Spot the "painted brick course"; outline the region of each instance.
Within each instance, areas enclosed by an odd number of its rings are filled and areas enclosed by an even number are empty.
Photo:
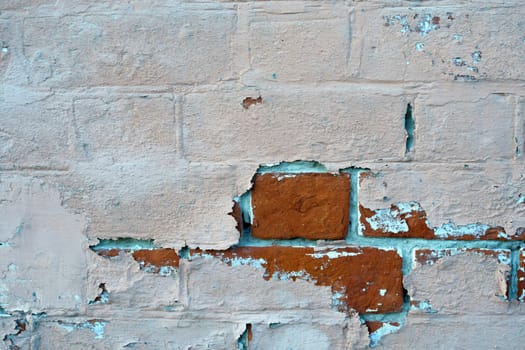
[[[0,286],[0,348],[11,349],[297,349],[451,349],[522,348],[525,340],[521,329],[525,291],[525,81],[525,14],[522,1],[426,1],[420,5],[396,1],[232,1],[228,0],[104,1],[0,0]]]

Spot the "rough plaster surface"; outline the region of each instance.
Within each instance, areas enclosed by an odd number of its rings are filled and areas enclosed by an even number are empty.
[[[360,237],[357,204],[376,210],[415,201],[425,210],[431,228],[446,224],[502,226],[510,236],[525,228],[524,148],[525,11],[521,1],[426,1],[420,5],[398,1],[172,1],[0,0],[0,309],[0,348],[10,349],[247,349],[362,349],[370,344],[387,349],[425,348],[522,348],[524,340],[521,280],[517,285],[520,242],[458,242]],[[403,258],[404,285],[408,293],[402,313],[374,315],[338,312],[333,306],[331,288],[302,281],[264,280],[262,271],[252,266],[230,266],[215,259],[197,258],[189,261],[182,250],[180,266],[148,271],[127,253],[107,258],[89,249],[103,239],[134,238],[161,248],[193,248],[224,250],[240,241],[232,216],[232,200],[252,188],[251,180],[261,165],[315,159],[332,172],[353,166],[350,223],[344,244],[396,249]],[[480,254],[460,254],[441,258],[431,265],[411,264],[415,249],[444,249],[461,247],[511,250],[507,263]],[[257,245],[325,245],[315,241],[256,241]],[[379,340],[371,342],[364,321],[384,323],[376,332]],[[369,176],[360,176],[358,168],[369,169]],[[414,119],[414,129],[407,128],[407,117]]]

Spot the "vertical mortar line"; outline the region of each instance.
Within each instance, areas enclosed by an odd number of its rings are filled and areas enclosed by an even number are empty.
[[[518,274],[520,255],[520,246],[513,246],[511,249],[511,270],[509,278],[509,286],[508,297],[509,301],[514,299],[518,299]]]
[[[352,18],[354,14],[355,9],[350,8],[348,12],[347,19],[346,24],[347,22],[347,33],[348,37],[346,43],[346,49],[345,66],[346,64],[345,70],[348,75],[348,71],[351,52],[352,42]]]
[[[514,154],[514,158],[515,160],[523,158],[523,154],[525,145],[524,135],[525,131],[525,121],[523,117],[523,97],[519,96],[515,96],[514,125],[514,135],[513,133],[515,147]]]
[[[173,109],[174,115],[174,119],[176,131],[175,133],[177,138],[176,143],[178,158],[183,160],[185,156],[184,151],[184,144],[183,121],[183,108],[184,96],[175,96],[172,91],[172,95],[174,99]]]
[[[190,263],[191,257],[183,258],[181,257],[179,265],[179,271],[178,275],[179,283],[179,293],[180,299],[179,301],[185,309],[189,306],[189,290],[188,285],[189,285],[188,281],[189,277],[188,270],[188,264]]]
[[[411,272],[413,265],[413,256],[414,248],[409,244],[407,244],[403,242],[400,247],[402,259],[403,259],[402,266],[403,277]]]
[[[351,183],[349,216],[350,222],[349,228],[346,239],[346,243],[357,243],[359,236],[358,234],[359,226],[359,178],[361,170],[355,169],[350,170],[350,179]]]
[[[230,48],[232,71],[238,75],[238,79],[242,82],[242,77],[246,72],[251,70],[251,59],[249,29],[250,31],[249,4],[241,3],[236,3],[236,18],[235,27],[230,42]]]

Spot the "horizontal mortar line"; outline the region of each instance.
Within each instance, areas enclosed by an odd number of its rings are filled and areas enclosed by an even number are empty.
[[[51,88],[45,91],[50,91],[56,93],[72,95],[76,95],[77,99],[85,95],[88,96],[91,94],[102,94],[108,90],[120,90],[116,92],[124,94],[147,94],[145,93],[154,94],[156,93],[161,94],[168,94],[173,92],[173,85],[163,85],[159,86],[155,85],[100,85],[96,86],[75,86],[67,88],[59,87]]]
[[[202,250],[213,250],[224,251],[234,247],[261,247],[274,246],[297,247],[311,247],[333,249],[352,247],[393,248],[425,248],[427,247],[436,249],[463,248],[509,249],[513,249],[525,247],[525,240],[506,241],[492,240],[451,240],[412,238],[379,237],[354,236],[346,240],[309,240],[305,239],[271,240],[252,238],[253,237],[242,239],[237,243],[232,245],[228,248],[220,249],[215,248]],[[154,246],[154,247],[140,248],[149,250],[164,249],[168,249],[181,250],[177,247]],[[112,236],[111,238],[97,238],[104,240],[116,240],[123,237]],[[117,242],[115,245],[107,249],[120,249]],[[148,240],[151,238],[141,238],[138,240]],[[94,249],[94,251],[106,249],[107,248]],[[128,248],[122,248],[123,251]]]
[[[95,85],[60,87],[51,87],[41,91],[49,91],[67,94],[78,93],[86,94],[106,89],[118,89],[127,90],[138,89],[127,93],[139,93],[146,92],[153,93],[147,89],[156,90],[157,93],[166,93],[178,88],[182,89],[181,93],[203,93],[217,91],[221,91],[220,87],[226,87],[233,91],[258,88],[260,90],[276,88],[299,87],[303,88],[318,89],[332,88],[332,89],[353,87],[360,88],[366,87],[368,88],[393,86],[399,88],[400,92],[387,91],[389,95],[404,95],[424,92],[409,90],[417,88],[429,88],[434,90],[442,86],[448,86],[465,83],[445,80],[441,82],[429,81],[376,80],[360,79],[328,80],[320,81],[309,81],[297,83],[292,81],[284,82],[277,82],[269,80],[263,80],[256,86],[251,86],[245,85],[241,88],[235,83],[240,81],[236,78],[231,79],[206,82],[199,82],[177,83],[158,85],[149,85],[145,84],[137,85]],[[481,81],[471,82],[485,86],[496,85],[503,89],[507,89],[512,90],[513,87],[523,88],[525,84],[525,80],[516,80],[513,84],[509,84],[509,80],[501,81],[486,81]],[[370,91],[377,94],[382,91]]]
[[[361,87],[366,87],[383,86],[387,87],[391,86],[398,87],[406,93],[415,93],[419,91],[411,91],[408,89],[421,88],[429,88],[433,90],[439,90],[440,87],[459,86],[465,86],[465,84],[475,84],[482,87],[498,86],[501,89],[511,89],[516,86],[523,87],[525,80],[480,80],[468,82],[455,81],[451,80],[437,80],[422,81],[414,80],[410,81],[404,80],[376,80],[361,78],[348,78],[344,79],[327,80],[319,81],[311,80],[298,82],[290,81],[276,81],[268,79],[261,79],[256,86],[262,89],[275,86],[292,87],[297,86],[313,88],[325,88],[329,87],[338,88],[343,88],[352,86]]]
[[[64,168],[60,169],[60,168],[55,169],[51,168],[46,169],[46,168],[35,167],[35,168],[31,167],[27,167],[7,168],[1,168],[0,166],[0,173],[21,173],[26,174],[29,172],[39,174],[49,174],[58,173],[62,174],[65,173],[70,172],[71,168]]]
[[[449,10],[462,10],[472,8],[472,4],[457,4],[457,1],[452,1],[439,4],[433,3],[430,7],[428,3],[410,3],[410,8],[427,9],[427,12],[431,12],[435,9],[443,11],[452,12]],[[408,14],[408,10],[407,7],[402,7],[396,4],[389,4],[379,0],[375,1],[373,0],[366,3],[360,4],[356,4],[355,7],[370,9],[399,9],[403,11]],[[490,10],[495,9],[504,8],[502,9],[514,8],[519,6],[521,8],[520,4],[517,0],[516,3],[510,3],[506,6],[502,4],[500,0],[494,1],[484,1],[483,4],[486,5],[490,5]]]
[[[164,319],[180,321],[195,321],[206,320],[227,321],[233,318],[247,319],[251,317],[257,319],[267,318],[269,313],[273,315],[278,315],[280,320],[298,320],[305,316],[309,316],[308,323],[313,319],[326,320],[337,320],[341,319],[341,312],[334,310],[328,310],[325,308],[315,308],[306,310],[300,307],[287,309],[277,308],[269,308],[265,307],[258,310],[252,310],[228,312],[220,312],[216,309],[210,308],[199,310],[185,310],[170,311],[140,310],[141,320],[146,319]],[[82,319],[89,318],[106,318],[129,321],[130,315],[133,319],[137,314],[135,309],[124,309],[118,308],[118,316],[113,309],[105,311],[99,310],[92,313],[88,311],[85,315],[77,316],[65,316],[55,315],[46,317],[48,321],[51,319],[78,318]],[[208,317],[203,318],[201,313],[205,310],[212,311]]]
[[[445,321],[450,318],[459,319],[468,318],[473,316],[482,317],[493,317],[506,318],[520,316],[525,316],[525,312],[521,311],[521,306],[509,301],[505,300],[501,302],[501,311],[492,311],[487,313],[479,312],[457,313],[449,313],[439,312],[430,313],[414,310],[413,311],[409,310],[408,313],[382,314],[359,314],[360,318],[366,321],[398,322],[403,323],[408,318],[416,318],[420,317],[427,320],[430,316],[432,321],[437,320],[441,320]],[[382,316],[386,316],[383,319]]]
[[[512,156],[507,158],[495,158],[462,160],[456,160],[456,159],[448,161],[446,160],[430,161],[413,159],[409,160],[403,160],[399,159],[395,160],[382,159],[362,160],[356,162],[363,163],[367,163],[376,164],[387,163],[398,164],[431,165],[435,164],[444,165],[442,164],[451,165],[476,164],[493,164],[497,163],[508,164],[509,162],[514,163],[523,163],[519,161],[515,161]],[[338,161],[335,162],[339,163]]]
[[[379,237],[366,237],[358,236],[345,241],[307,240],[268,240],[251,238],[245,241],[241,241],[233,246],[238,246],[247,247],[251,246],[255,247],[260,246],[287,246],[300,247],[305,246],[309,247],[330,248],[342,248],[350,246],[371,247],[383,248],[393,246],[412,248],[428,247],[435,248],[473,248],[502,249],[509,249],[519,247],[525,244],[525,240],[521,241],[476,240],[469,241],[467,240],[450,240],[411,238]],[[323,242],[320,246],[318,242]],[[329,245],[332,241],[333,245]]]
[[[132,14],[129,10],[130,9],[122,7],[110,12],[93,10],[75,9],[75,4],[68,8],[66,6],[64,10],[53,8],[52,15],[51,12],[44,8],[39,10],[41,13],[34,13],[30,16],[24,16],[24,12],[20,12],[21,18],[29,20],[36,19],[60,19],[70,17],[101,16],[111,17],[114,15],[118,15],[124,17],[135,17],[140,18],[144,17],[155,18],[170,18],[171,13],[159,14],[156,10],[167,10],[171,9],[176,10],[182,10],[186,13],[203,13],[204,11],[221,13],[230,12],[235,14],[237,10],[234,6],[236,4],[221,3],[221,5],[211,2],[200,2],[202,3],[186,4],[177,3],[173,6],[159,5],[155,6],[146,10],[134,9]],[[217,5],[212,8],[206,8],[206,5]],[[16,13],[18,10],[11,10],[10,13]],[[9,12],[6,10],[2,12]]]

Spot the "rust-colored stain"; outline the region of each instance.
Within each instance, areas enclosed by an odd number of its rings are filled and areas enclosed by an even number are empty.
[[[242,105],[245,109],[247,109],[252,105],[258,104],[262,104],[263,100],[261,96],[257,97],[258,98],[247,97],[243,100]]]
[[[165,248],[164,249],[146,250],[137,250],[133,252],[133,258],[138,262],[142,264],[146,267],[152,267],[159,268],[163,266],[179,267],[179,263],[180,259],[175,249]]]
[[[449,249],[440,249],[436,250],[430,249],[417,249],[414,254],[416,262],[422,265],[431,264],[435,263],[440,259],[444,257],[448,257],[461,254],[468,253],[475,253],[491,257],[498,258],[503,255],[508,259],[510,259],[510,251],[502,250],[496,250],[477,248],[469,248],[465,249],[461,249],[457,250]]]
[[[436,16],[435,15],[432,19],[432,24],[437,25],[440,23],[440,17]]]
[[[293,174],[272,173],[255,175],[252,191],[253,222],[252,229],[252,237],[266,239],[285,239],[302,238],[315,240],[320,239],[327,239],[340,240],[346,238],[349,222],[350,183],[350,175],[343,173],[339,174],[319,173]]]
[[[202,255],[212,255],[231,265],[235,259],[253,259],[265,261],[261,264],[265,270],[264,279],[269,280],[276,277],[288,276],[292,280],[300,279],[312,281],[318,286],[330,286],[333,293],[340,294],[338,310],[344,312],[354,309],[360,313],[384,313],[400,311],[403,304],[402,268],[402,258],[394,251],[389,251],[368,247],[350,247],[324,250],[320,251],[310,247],[294,247],[273,246],[269,247],[239,247],[231,248],[225,251],[206,251],[194,250],[190,253],[195,256]]]
[[[525,231],[518,231],[516,235],[510,236],[505,235],[505,230],[502,226],[490,227],[481,235],[468,234],[458,235],[452,235],[445,237],[435,235],[434,229],[429,227],[427,223],[427,215],[425,210],[416,210],[406,213],[401,213],[398,207],[393,203],[390,208],[390,212],[393,219],[406,222],[408,229],[406,232],[392,232],[381,229],[373,229],[367,219],[371,219],[377,214],[376,210],[367,208],[361,205],[359,206],[360,214],[360,222],[362,226],[364,236],[377,237],[414,238],[448,240],[461,240],[466,241],[481,240],[509,241],[514,240],[525,240]]]

